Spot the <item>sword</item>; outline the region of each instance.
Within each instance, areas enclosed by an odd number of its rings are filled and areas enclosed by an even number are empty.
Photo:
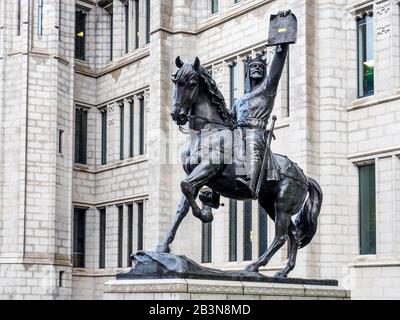
[[[255,198],[259,198],[258,197],[262,183],[262,182],[264,178],[268,163],[267,159],[268,157],[268,153],[270,149],[273,137],[275,139],[274,133],[275,124],[277,120],[277,118],[275,115],[272,117],[272,121],[271,128],[268,132],[268,136],[265,149],[263,161],[259,177],[255,194]]]

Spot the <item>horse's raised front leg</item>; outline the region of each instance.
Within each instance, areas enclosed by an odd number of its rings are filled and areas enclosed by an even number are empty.
[[[190,204],[185,195],[183,194],[182,193],[180,200],[174,220],[171,227],[163,241],[159,244],[155,250],[156,252],[161,253],[169,253],[170,251],[170,244],[174,241],[176,234],[177,231],[182,221],[186,216],[190,208]]]
[[[297,253],[299,244],[299,237],[297,228],[292,221],[289,228],[289,253],[288,262],[285,268],[281,271],[275,274],[274,277],[281,278],[286,278],[290,272],[294,269],[296,262]]]
[[[201,163],[193,170],[191,174],[186,177],[181,183],[181,187],[182,191],[186,197],[193,211],[193,215],[198,218],[204,223],[209,223],[213,221],[213,216],[210,210],[201,210],[197,204],[195,200],[197,196],[197,191],[201,189],[206,183],[218,173],[219,169],[219,165],[212,164],[209,162]]]

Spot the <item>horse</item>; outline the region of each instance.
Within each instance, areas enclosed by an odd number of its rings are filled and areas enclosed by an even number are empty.
[[[181,196],[173,223],[165,238],[156,248],[157,253],[170,253],[170,245],[173,241],[180,224],[191,208],[194,216],[198,218],[204,223],[209,223],[213,220],[211,208],[207,206],[201,209],[195,201],[201,189],[206,186],[223,197],[238,200],[253,200],[252,194],[234,187],[235,180],[238,176],[237,169],[244,166],[244,160],[239,157],[234,157],[230,162],[224,161],[225,156],[239,147],[241,137],[234,133],[241,130],[235,130],[235,121],[226,106],[225,100],[212,77],[202,65],[196,56],[195,63],[185,63],[178,57],[175,62],[178,70],[171,80],[175,83],[174,98],[174,105],[171,115],[174,122],[181,127],[189,122],[189,127],[192,133],[189,139],[190,148],[182,154],[183,167],[187,175],[181,182]],[[269,248],[260,257],[245,268],[246,272],[258,272],[260,267],[266,265],[277,251],[288,241],[288,262],[284,269],[273,276],[285,279],[294,268],[296,263],[297,251],[310,243],[316,233],[318,220],[323,198],[322,190],[315,180],[306,176],[298,165],[286,157],[278,154],[272,154],[278,166],[281,179],[276,181],[268,181],[263,179],[258,197],[259,204],[275,223],[275,237]],[[199,156],[202,151],[208,151],[208,157]],[[213,141],[210,143],[203,143],[204,140]],[[291,218],[297,214],[294,223]],[[223,139],[224,144],[217,143]]]

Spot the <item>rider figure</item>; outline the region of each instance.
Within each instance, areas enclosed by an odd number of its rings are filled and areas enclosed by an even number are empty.
[[[239,188],[248,188],[255,199],[257,196],[255,193],[266,146],[266,128],[273,108],[279,82],[285,63],[288,51],[289,44],[282,44],[277,47],[275,55],[271,65],[270,71],[267,76],[267,64],[265,59],[261,56],[247,61],[246,69],[245,88],[245,94],[241,99],[237,100],[231,111],[233,117],[236,119],[238,127],[242,129],[246,146],[246,164],[247,178],[236,178],[236,186]],[[272,181],[280,179],[279,174],[274,164],[272,153],[269,151],[268,162],[267,180]],[[290,14],[290,10],[286,12],[281,12],[277,15],[284,16]]]

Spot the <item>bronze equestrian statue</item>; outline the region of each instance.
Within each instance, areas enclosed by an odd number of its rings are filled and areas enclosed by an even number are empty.
[[[259,204],[275,222],[275,237],[270,247],[258,260],[246,267],[246,271],[257,272],[261,266],[267,265],[272,256],[289,240],[289,256],[287,266],[274,276],[284,278],[295,267],[297,251],[309,244],[317,230],[317,221],[321,208],[323,195],[320,187],[314,179],[306,176],[298,165],[286,157],[266,151],[268,166],[261,166],[267,146],[267,136],[274,134],[265,130],[273,108],[279,82],[288,51],[289,43],[280,43],[276,51],[269,74],[266,76],[266,65],[260,57],[249,61],[246,80],[247,84],[245,95],[238,100],[231,111],[226,108],[225,100],[211,76],[196,57],[194,64],[184,63],[178,56],[176,63],[178,70],[173,79],[175,85],[174,104],[172,118],[179,127],[189,122],[190,134],[189,148],[182,156],[183,166],[187,175],[181,183],[182,194],[172,226],[163,242],[155,250],[160,253],[169,253],[171,245],[180,224],[191,208],[195,217],[199,218],[204,223],[210,223],[213,219],[210,206],[206,205],[204,209],[200,209],[195,200],[198,196],[201,189],[206,186],[219,195],[227,198],[239,200],[251,200],[258,197]],[[284,18],[293,14],[289,11],[279,13],[277,17]],[[245,138],[246,157],[239,151],[242,147]],[[259,191],[256,195],[256,187],[259,175],[261,177]],[[298,213],[296,221],[292,223],[292,217]],[[206,202],[207,197],[203,197],[202,201]],[[260,172],[261,168],[265,168],[265,172]],[[240,173],[247,172],[247,176]]]

